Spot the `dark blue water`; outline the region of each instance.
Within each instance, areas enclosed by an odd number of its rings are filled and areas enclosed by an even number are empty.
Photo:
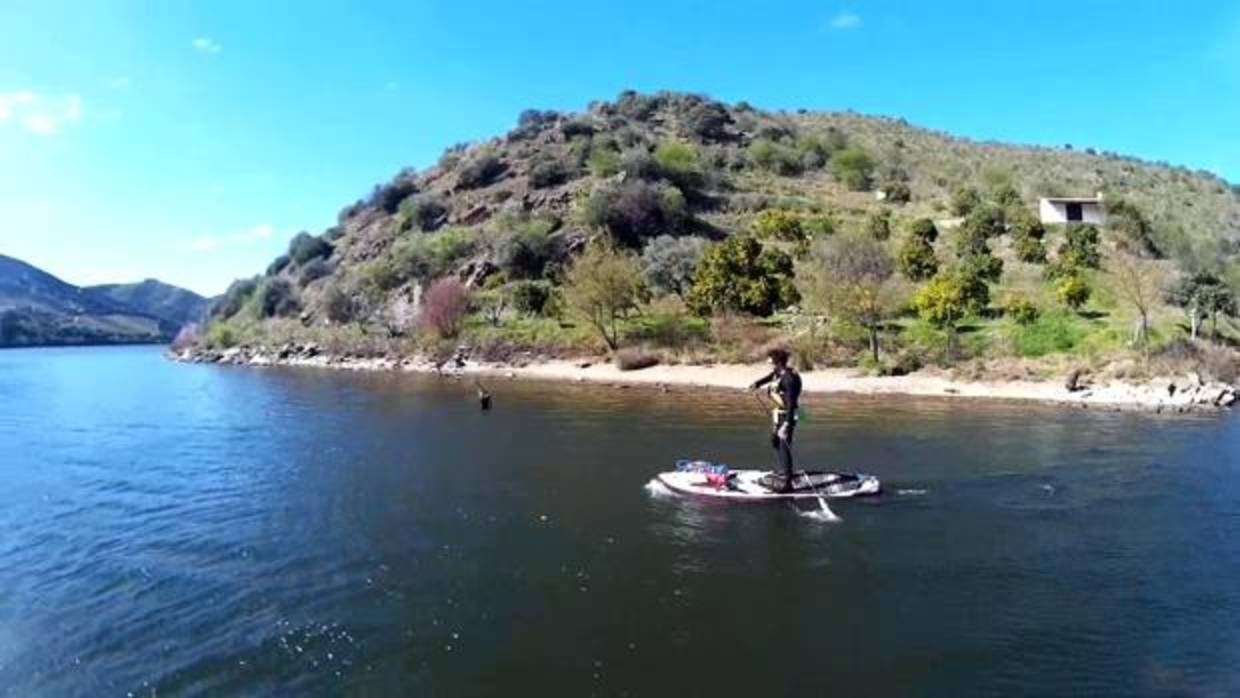
[[[768,462],[764,415],[738,397],[497,382],[495,412],[479,414],[468,386],[426,378],[172,364],[150,348],[0,351],[0,693],[13,696],[180,695],[1236,695],[1240,686],[1240,423],[1237,416],[1174,418],[1001,404],[813,397],[798,441],[806,461],[865,469],[882,476],[890,492],[877,502],[835,503],[842,524],[816,523],[788,506],[717,505],[651,495],[642,485],[679,455],[706,456],[738,464]]]

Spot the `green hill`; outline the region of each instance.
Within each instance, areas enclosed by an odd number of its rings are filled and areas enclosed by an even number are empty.
[[[170,326],[180,327],[192,322],[202,322],[211,301],[191,291],[164,283],[154,279],[147,279],[138,283],[101,285],[86,287],[87,291],[95,295],[103,295],[131,308],[158,319]]]
[[[0,255],[0,347],[132,343],[156,343],[169,341],[182,324],[177,318],[132,305],[122,287],[103,287],[117,294],[74,286],[17,259]],[[153,282],[164,289],[150,297],[187,300],[193,295],[200,310],[205,301],[192,293]],[[141,302],[145,296],[141,293],[130,295],[130,301]],[[172,306],[160,306],[151,310],[166,309]]]
[[[1202,307],[1203,287],[1232,293],[1240,278],[1240,189],[1213,175],[1088,149],[1031,147],[969,141],[888,118],[845,113],[771,112],[688,94],[627,92],[575,114],[527,110],[510,133],[483,143],[453,146],[430,169],[405,171],[342,211],[337,224],[317,236],[303,234],[262,275],[236,283],[214,307],[207,343],[215,345],[317,340],[345,351],[404,353],[464,342],[499,357],[520,349],[559,354],[596,351],[610,341],[591,325],[571,273],[580,251],[604,244],[617,247],[628,274],[645,282],[616,313],[617,344],[640,345],[669,359],[750,358],[767,343],[791,343],[807,361],[899,370],[929,363],[1036,359],[1049,366],[1062,357],[1099,364],[1178,353],[1195,357],[1234,340],[1228,304]],[[1101,192],[1109,222],[1095,233],[1037,223],[1037,201],[1042,196],[1090,196]],[[437,326],[420,293],[440,278],[459,279],[467,289],[469,313],[459,323]],[[854,293],[871,281],[883,300],[871,319],[857,316]],[[1189,309],[1216,329],[1209,347],[1179,340],[1192,332]],[[960,313],[934,313],[934,293],[963,286]],[[857,277],[846,268],[864,237],[877,242],[861,250],[882,263]],[[1133,267],[1148,299],[1131,303],[1121,267]],[[934,268],[911,274],[909,254],[932,259]],[[916,230],[936,232],[922,244]]]

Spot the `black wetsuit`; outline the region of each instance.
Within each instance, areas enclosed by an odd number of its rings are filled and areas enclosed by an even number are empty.
[[[777,451],[786,488],[792,479],[793,463],[791,447],[796,423],[796,418],[802,386],[801,377],[792,368],[785,368],[782,372],[775,370],[752,385],[755,389],[775,380],[782,405],[773,421],[771,439],[772,447]],[[781,427],[785,427],[786,438],[780,438],[779,433]]]

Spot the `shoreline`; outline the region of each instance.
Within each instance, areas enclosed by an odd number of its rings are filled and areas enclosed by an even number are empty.
[[[758,376],[770,369],[764,364],[717,364],[707,365],[661,364],[642,369],[622,371],[607,359],[551,359],[512,364],[459,359],[440,363],[425,357],[406,358],[341,356],[325,353],[313,345],[287,345],[275,351],[240,347],[221,351],[190,349],[168,351],[172,361],[251,366],[287,366],[359,371],[388,371],[455,376],[496,377],[666,389],[680,387],[742,391]],[[1240,401],[1240,394],[1235,387],[1215,382],[1203,382],[1196,376],[1173,376],[1157,378],[1143,384],[1112,382],[1087,385],[1071,392],[1061,382],[1020,380],[986,381],[958,380],[934,371],[922,371],[902,376],[875,376],[860,374],[854,369],[832,368],[801,372],[805,393],[954,398],[973,400],[1027,401],[1061,406],[1177,413],[1228,408]]]

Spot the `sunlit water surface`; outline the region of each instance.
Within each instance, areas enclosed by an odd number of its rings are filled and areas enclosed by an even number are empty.
[[[647,489],[651,476],[680,456],[708,457],[735,465],[770,463],[765,418],[751,401],[723,393],[645,391],[496,381],[496,409],[480,414],[468,385],[425,377],[173,364],[152,348],[0,351],[0,693],[13,696],[286,694],[425,695],[1236,695],[1240,687],[1240,423],[1236,416],[1175,418],[994,403],[810,396],[797,447],[804,462],[864,470],[881,476],[888,490],[879,500],[832,503],[843,522],[828,524],[799,515],[794,507],[687,501]]]

